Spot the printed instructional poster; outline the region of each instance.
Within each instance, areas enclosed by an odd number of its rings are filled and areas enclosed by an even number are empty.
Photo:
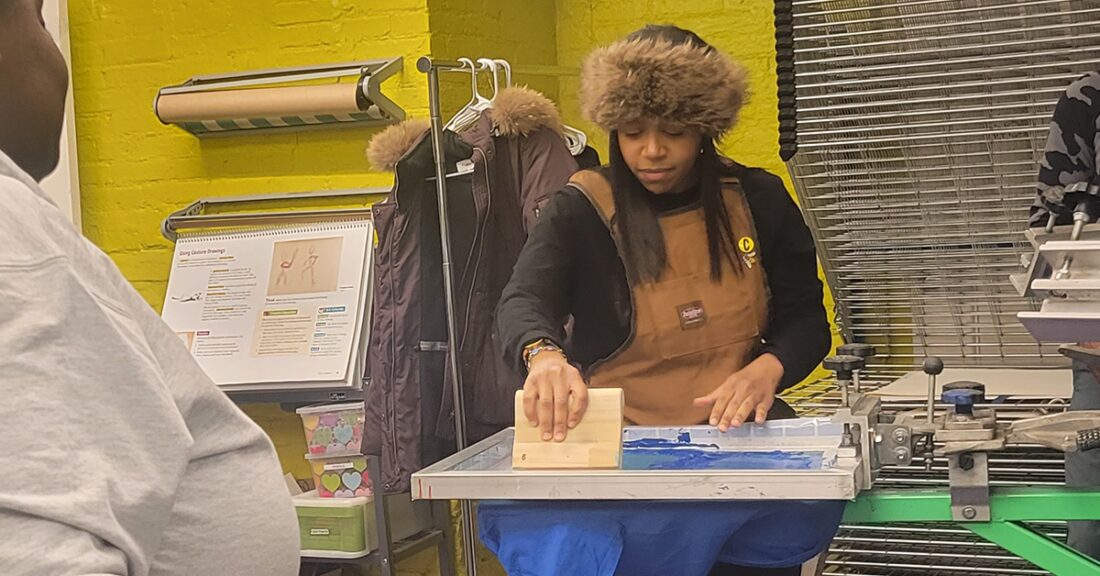
[[[220,235],[205,234],[177,241],[162,317],[172,327],[210,377],[221,387],[271,383],[328,383],[335,386],[348,379],[363,322],[368,258],[373,235],[369,221]]]

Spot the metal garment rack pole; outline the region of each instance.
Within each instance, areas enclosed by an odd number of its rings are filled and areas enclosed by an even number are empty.
[[[446,159],[443,147],[443,124],[441,113],[439,72],[444,71],[459,71],[467,68],[463,63],[436,60],[425,56],[418,59],[417,69],[428,77],[431,132],[441,239],[444,289],[449,347],[448,365],[452,378],[453,386],[455,431],[457,448],[461,450],[467,447],[465,408],[463,389],[459,367],[453,266],[451,254],[451,242],[447,204]],[[472,502],[463,499],[461,507],[465,573],[469,576],[477,576],[476,549]]]

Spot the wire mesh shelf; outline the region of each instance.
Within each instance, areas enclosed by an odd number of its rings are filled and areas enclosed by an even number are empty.
[[[1051,114],[1062,89],[1081,75],[1100,68],[1100,4],[1086,0],[794,0],[791,20],[797,152],[789,163],[798,196],[814,235],[836,304],[837,321],[847,341],[874,344],[878,352],[864,373],[863,387],[876,388],[917,367],[926,355],[940,356],[949,367],[1058,368],[1069,364],[1053,347],[1037,344],[1015,317],[1018,312],[1038,309],[1038,302],[1020,297],[1007,277],[1020,269],[1020,256],[1031,251],[1023,235]],[[962,529],[909,525],[844,526],[833,545],[823,574],[876,576],[1039,575],[1047,573]],[[1046,449],[1018,447],[991,456],[992,485],[1063,484],[1063,455]],[[927,473],[922,463],[885,470],[879,484],[891,488],[946,486],[946,462],[938,458]],[[799,389],[797,406],[804,415],[828,415],[840,398],[831,382],[823,381]],[[1061,400],[1021,400],[995,405],[1005,421],[1065,409]],[[886,411],[919,410],[924,402],[885,402]],[[1037,528],[1064,538],[1064,524],[1052,523]]]

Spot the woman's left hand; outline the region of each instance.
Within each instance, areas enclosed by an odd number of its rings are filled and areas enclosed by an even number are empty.
[[[694,404],[699,407],[712,406],[709,424],[716,425],[723,433],[731,427],[738,427],[755,414],[755,422],[759,424],[765,422],[768,412],[774,401],[776,391],[784,372],[783,366],[774,354],[766,353],[757,358],[741,370],[728,377],[718,388],[708,395],[695,399]]]

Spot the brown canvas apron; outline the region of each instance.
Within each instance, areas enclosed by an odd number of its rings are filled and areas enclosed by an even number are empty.
[[[632,423],[643,425],[693,425],[707,422],[711,408],[693,407],[693,399],[710,394],[730,376],[755,359],[768,318],[768,287],[759,255],[753,219],[738,180],[723,179],[723,197],[736,237],[736,256],[741,259],[740,274],[724,259],[721,281],[712,282],[702,208],[659,216],[659,222],[666,246],[667,266],[658,282],[644,282],[631,286],[633,316],[631,335],[615,353],[593,365],[587,375],[591,387],[622,387],[625,393],[625,417]],[[598,172],[582,171],[572,177],[571,184],[583,192],[608,225],[621,256],[622,244],[615,221],[615,207],[610,183]]]

